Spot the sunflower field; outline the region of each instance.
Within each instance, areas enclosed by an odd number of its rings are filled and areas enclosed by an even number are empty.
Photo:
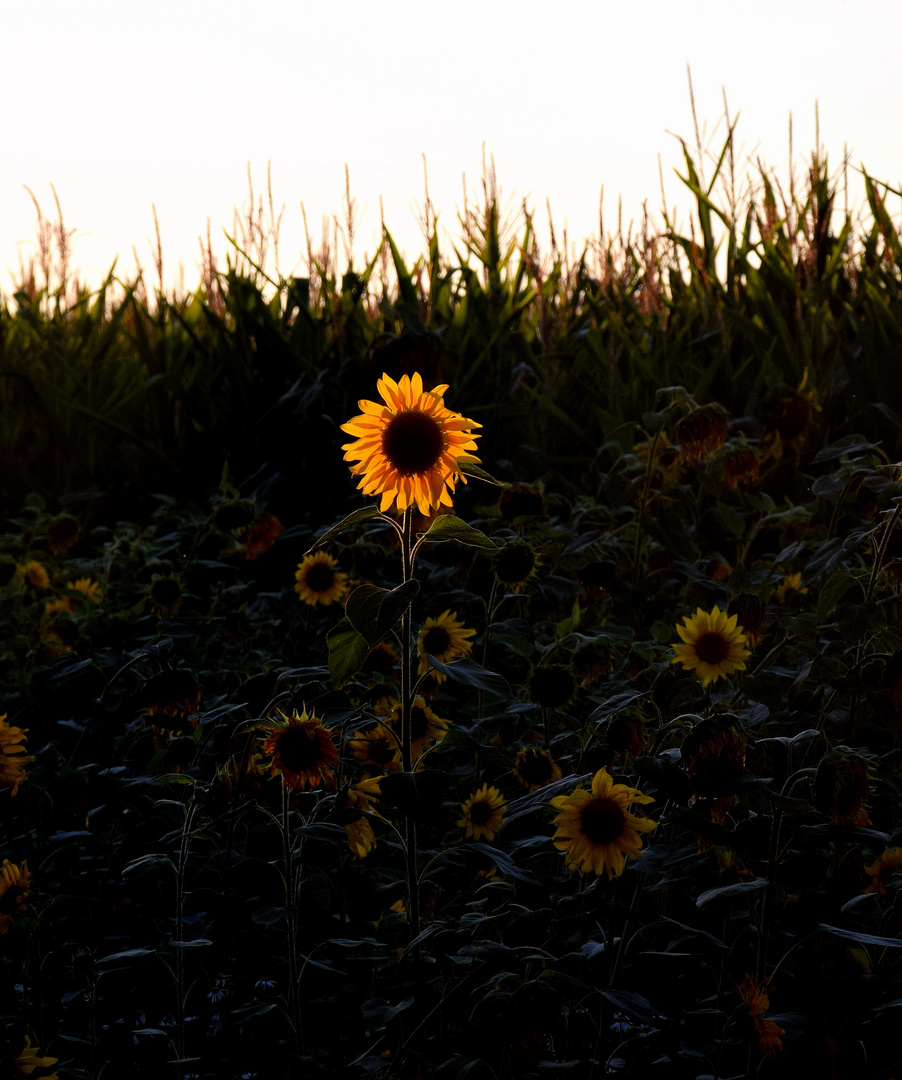
[[[581,253],[539,248],[531,215],[505,212],[491,172],[448,243],[427,200],[424,253],[409,266],[387,232],[376,257],[340,270],[335,245],[309,250],[305,278],[271,274],[253,216],[225,271],[210,256],[196,292],[173,294],[112,276],[93,291],[58,270],[49,248],[0,302],[0,1009],[5,1077],[358,1077],[362,1080],[517,1080],[548,1075],[689,1078],[898,1076],[902,967],[902,233],[889,207],[901,193],[865,175],[866,205],[856,214],[838,208],[841,181],[816,154],[802,180],[765,173],[737,196],[729,141],[715,157],[686,149],[683,182],[695,202],[691,223],[602,234]]]

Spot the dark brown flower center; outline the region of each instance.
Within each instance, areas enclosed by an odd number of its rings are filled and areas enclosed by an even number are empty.
[[[726,659],[729,653],[729,644],[722,634],[714,632],[707,632],[700,637],[695,644],[695,651],[700,661],[713,666],[720,664]]]
[[[315,563],[308,568],[305,577],[306,587],[312,592],[319,593],[326,592],[333,586],[335,573],[334,568],[330,565],[322,563]]]
[[[300,772],[318,767],[323,761],[322,751],[319,740],[315,731],[310,731],[305,727],[291,726],[278,734],[276,746],[277,764],[284,770]]]
[[[447,629],[441,625],[428,627],[423,637],[423,647],[427,655],[432,655],[440,658],[444,652],[450,648],[451,644],[451,638]]]
[[[625,812],[617,801],[609,797],[594,798],[580,811],[580,823],[581,831],[592,844],[602,845],[612,843],[622,836],[627,823]]]
[[[444,435],[438,422],[431,416],[419,410],[413,409],[396,414],[388,423],[382,435],[382,450],[391,465],[403,476],[425,473],[438,463],[444,448]]]
[[[471,806],[469,815],[472,824],[476,826],[485,826],[488,822],[492,815],[493,809],[487,801],[483,800],[477,800]]]
[[[388,738],[380,738],[369,739],[369,744],[367,750],[368,757],[370,761],[380,766],[389,764],[393,760],[395,753],[395,749],[394,744],[390,742]]]
[[[527,578],[535,566],[535,553],[527,544],[513,544],[505,547],[497,558],[495,569],[497,577],[503,584],[515,584],[521,582]]]
[[[543,785],[549,782],[553,774],[553,760],[535,750],[525,753],[518,765],[519,775],[530,785]]]
[[[0,895],[0,915],[10,915],[14,914],[18,911],[19,903],[19,898],[23,892],[20,881],[13,881],[15,882]]]

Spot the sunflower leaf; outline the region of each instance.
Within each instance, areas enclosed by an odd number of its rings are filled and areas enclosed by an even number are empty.
[[[486,669],[466,658],[460,658],[449,664],[440,663],[434,656],[429,655],[428,659],[431,666],[452,680],[484,690],[488,691],[502,697],[508,697],[512,694],[510,687],[506,679],[502,676]]]
[[[869,934],[837,927],[822,923],[818,927],[842,938],[860,943],[895,948],[902,948],[902,939]]]
[[[346,616],[340,620],[327,635],[328,657],[328,668],[335,687],[338,688],[360,669],[371,649],[365,637],[356,631]]]
[[[516,865],[507,853],[484,843],[471,843],[469,846],[471,850],[481,853],[488,857],[502,874],[529,883],[537,883],[538,879],[529,871],[521,868]]]
[[[462,519],[453,515],[440,515],[434,519],[427,532],[422,535],[419,542],[432,542],[439,543],[453,540],[468,546],[494,551],[496,547],[492,540],[481,531],[471,526]]]
[[[492,476],[486,471],[480,467],[474,464],[466,462],[460,462],[460,471],[472,477],[480,479],[495,486],[502,487],[507,486]]]
[[[352,591],[346,605],[346,616],[354,630],[367,641],[369,648],[375,647],[394,627],[419,591],[419,582],[410,580],[392,590],[383,589],[372,585],[362,585]]]
[[[732,899],[741,894],[762,889],[768,885],[767,879],[758,878],[751,881],[742,881],[725,886],[714,888],[701,893],[696,899],[697,907],[702,908],[717,900],[726,899]]]
[[[379,515],[378,507],[371,505],[357,509],[320,535],[304,555],[309,554],[318,547],[327,542],[337,535],[361,523]]]

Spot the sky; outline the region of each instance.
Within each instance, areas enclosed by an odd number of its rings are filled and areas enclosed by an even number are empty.
[[[484,150],[494,162],[503,202],[516,210],[525,198],[546,241],[548,199],[559,243],[565,226],[571,245],[597,234],[601,185],[607,229],[615,226],[619,197],[625,222],[641,219],[643,202],[660,223],[660,159],[667,205],[684,222],[691,201],[673,170],[682,168],[679,136],[695,144],[687,74],[690,66],[697,114],[711,148],[723,146],[725,93],[741,160],[762,158],[783,183],[789,178],[789,119],[792,115],[795,166],[802,171],[815,148],[815,103],[822,147],[837,170],[847,149],[850,163],[902,190],[902,65],[898,60],[902,15],[901,0],[876,0],[864,7],[849,0],[643,0],[555,0],[553,4],[505,0],[459,0],[451,5],[409,0],[347,0],[333,4],[303,0],[157,0],[151,4],[104,0],[5,5],[0,32],[0,99],[3,103],[0,151],[0,290],[9,292],[19,263],[35,254],[35,217],[30,188],[47,217],[55,218],[54,188],[74,244],[73,262],[89,284],[97,284],[118,258],[117,271],[128,278],[139,261],[151,268],[155,205],[168,284],[177,282],[179,262],[189,289],[199,282],[199,238],[210,224],[214,250],[223,261],[236,208],[247,209],[249,168],[256,195],[265,193],[268,162],[276,213],[283,207],[279,271],[305,274],[302,202],[317,246],[323,217],[343,219],[346,165],[359,215],[354,265],[378,246],[380,196],[387,228],[410,258],[424,250],[417,217],[424,200],[423,155],[440,227],[456,238],[464,186],[477,198]]]

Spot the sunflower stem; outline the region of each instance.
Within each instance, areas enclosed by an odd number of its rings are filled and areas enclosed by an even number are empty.
[[[402,767],[405,773],[412,773],[411,744],[411,712],[413,699],[412,676],[412,628],[410,605],[402,614],[401,651],[401,701],[402,711],[401,738]],[[413,810],[408,810],[406,814],[406,839],[405,850],[408,885],[408,918],[411,940],[415,939],[419,931],[419,912],[416,819]],[[402,583],[407,583],[412,578],[413,560],[412,534],[413,530],[413,507],[408,507],[404,512],[401,535],[402,543]]]
[[[283,843],[283,855],[285,867],[284,883],[285,885],[289,972],[288,1003],[289,1012],[296,1042],[299,1052],[302,1044],[302,1024],[299,1000],[299,978],[297,960],[296,884],[292,864],[289,798],[289,788],[283,776],[282,781],[282,815],[281,828]]]

